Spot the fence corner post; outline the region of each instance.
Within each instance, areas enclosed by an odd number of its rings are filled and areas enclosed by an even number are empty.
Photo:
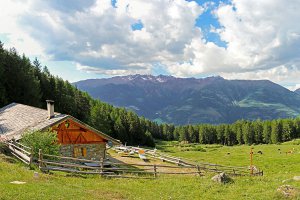
[[[30,153],[29,167],[32,168],[33,160],[33,152]]]
[[[156,164],[153,165],[154,169],[154,178],[158,177],[157,176],[157,168]]]
[[[43,161],[42,149],[39,149],[39,153],[38,154],[39,158],[38,161],[39,165],[39,169],[43,168],[42,167],[42,159]]]
[[[201,175],[200,166],[198,165],[196,165],[199,177],[201,177]]]

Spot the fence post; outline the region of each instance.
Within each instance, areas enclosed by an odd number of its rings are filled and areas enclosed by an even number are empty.
[[[198,172],[200,178],[201,176],[200,166],[198,165],[196,165]]]
[[[33,153],[31,151],[30,156],[29,165],[31,168],[31,166],[33,162]]]
[[[43,161],[42,149],[39,149],[39,154],[38,152],[39,156],[39,161],[38,159],[39,165],[40,170],[42,167],[42,159]]]
[[[180,166],[181,160],[182,159],[178,159],[177,161],[177,165]]]
[[[102,158],[100,158],[100,174],[102,177],[103,173],[104,163],[104,159]]]
[[[253,147],[251,147],[250,152],[250,168],[251,172],[250,170],[252,177],[253,175],[253,170],[254,172],[253,165]]]
[[[155,163],[153,167],[154,167],[154,178],[158,177],[157,176],[157,167]]]

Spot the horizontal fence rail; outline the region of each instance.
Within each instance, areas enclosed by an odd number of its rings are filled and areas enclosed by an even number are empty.
[[[31,148],[28,147],[20,143],[12,141],[5,141],[5,143],[7,146],[11,154],[15,156],[18,159],[28,165],[32,164],[33,158],[33,154],[31,152]]]
[[[138,147],[130,146],[119,146],[114,148],[116,151],[131,152],[137,153],[141,150],[143,150],[147,156],[167,162],[179,165],[180,166],[185,166],[198,167],[201,169],[200,170],[212,172],[217,172],[219,173],[224,172],[231,175],[236,176],[246,176],[250,175],[257,176],[261,176],[263,175],[263,171],[262,171],[256,167],[253,167],[253,173],[250,167],[228,166],[209,163],[205,163],[197,162],[187,159],[184,159],[157,152],[157,150],[147,149]]]
[[[81,159],[70,157],[51,155],[42,153],[42,149],[39,152],[39,157],[38,161],[40,169],[45,172],[52,171],[59,171],[72,173],[89,174],[98,174],[102,176],[108,177],[131,178],[155,178],[161,174],[192,175],[203,176],[204,171],[219,172],[217,173],[224,172],[232,175],[239,176],[243,176],[250,175],[251,170],[246,167],[239,167],[218,165],[209,163],[194,163],[183,160],[172,156],[167,156],[175,161],[176,159],[175,165],[141,164],[135,164],[121,163],[106,161],[105,162],[103,158],[99,161],[85,159]],[[263,175],[262,171],[256,170],[252,175],[258,176]],[[166,155],[158,154],[156,152],[155,158],[159,158]],[[86,165],[92,162],[93,166]],[[132,176],[133,174],[138,176]]]
[[[110,162],[106,162],[102,159],[99,161],[83,159],[79,159],[71,157],[57,156],[42,153],[42,150],[39,150],[39,159],[38,161],[40,169],[45,172],[52,171],[59,171],[72,173],[91,174],[97,174],[108,177],[133,178],[142,178],[142,177],[138,176],[127,176],[132,174],[143,175],[149,175],[143,177],[143,178],[155,178],[160,174],[188,174],[202,176],[201,168],[198,166],[171,166],[167,165],[135,164],[122,163]],[[91,163],[99,165],[97,166],[89,166],[85,163]],[[171,171],[167,171],[166,169],[171,169]],[[151,177],[148,176],[151,175]]]

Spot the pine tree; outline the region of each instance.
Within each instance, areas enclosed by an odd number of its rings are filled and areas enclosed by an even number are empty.
[[[271,138],[271,143],[275,144],[281,142],[281,135],[282,129],[280,121],[274,120],[272,122],[271,128],[272,127],[271,135],[270,140]]]
[[[295,131],[294,130],[293,124],[291,120],[283,120],[282,123],[282,141],[285,142],[283,141],[288,141],[292,139],[294,136]]]
[[[128,142],[128,136],[126,132],[126,130],[124,126],[120,117],[118,117],[114,124],[114,129],[117,136],[116,138],[118,138],[121,142],[126,143]]]
[[[225,125],[223,124],[219,125],[216,127],[217,140],[217,143],[221,144],[225,144],[224,131],[225,133]]]
[[[272,130],[271,123],[270,121],[266,121],[265,123],[264,121],[263,130],[263,142],[266,144],[270,144],[272,142],[271,139],[271,134]]]
[[[187,133],[189,137],[189,141],[193,143],[196,143],[197,142],[197,138],[196,133],[192,125],[188,125],[187,132]]]
[[[254,140],[253,141],[254,136],[254,132],[253,127],[251,123],[252,122],[245,122],[243,125],[242,129],[243,133],[243,139],[245,143],[246,144],[250,145],[252,144]]]
[[[263,128],[262,124],[260,120],[257,120],[253,122],[254,136],[254,142],[257,144],[259,144],[263,142]]]
[[[154,139],[153,138],[151,132],[149,132],[148,129],[145,133],[145,139],[146,137],[145,142],[145,143],[147,146],[154,147],[155,145]]]
[[[7,104],[7,99],[6,94],[7,96],[4,84],[5,78],[4,79],[5,75],[4,73],[5,69],[4,66],[5,56],[5,52],[3,48],[3,42],[2,44],[0,40],[0,107],[2,107]]]

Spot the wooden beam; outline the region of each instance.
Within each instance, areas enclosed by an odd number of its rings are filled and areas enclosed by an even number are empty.
[[[83,129],[85,130],[81,129],[73,129],[75,128],[67,129],[60,129],[54,128],[51,130],[57,131],[66,130],[72,132],[87,132],[87,130]]]

